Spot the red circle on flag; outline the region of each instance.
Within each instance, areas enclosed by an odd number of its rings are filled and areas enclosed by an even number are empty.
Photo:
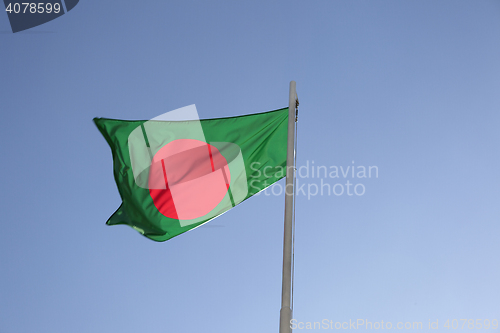
[[[184,220],[190,220],[206,215],[220,203],[226,195],[230,182],[230,173],[227,161],[217,148],[207,143],[192,139],[178,139],[163,146],[155,155],[151,164],[148,182],[150,194],[155,206],[161,214],[170,218]]]

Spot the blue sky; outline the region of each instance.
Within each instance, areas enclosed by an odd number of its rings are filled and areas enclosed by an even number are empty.
[[[1,177],[0,288],[0,333],[33,332],[277,332],[279,323],[284,196],[260,194],[203,227],[163,243],[152,242],[128,227],[103,224],[121,202],[113,180],[111,152],[91,118],[149,119],[168,111],[195,103],[202,119],[267,111],[287,106],[289,81],[295,79],[300,100],[298,165],[355,166],[378,166],[378,178],[325,178],[328,184],[361,183],[366,188],[364,195],[297,196],[294,318],[303,322],[327,319],[336,322],[363,319],[373,322],[424,322],[439,320],[439,333],[447,319],[500,319],[499,204],[500,80],[500,1],[337,1],[243,2],[189,1],[109,2],[82,0],[71,12],[49,23],[12,35],[6,13],[0,16],[0,107],[3,125],[0,134]],[[322,180],[308,177],[298,181],[312,188]]]

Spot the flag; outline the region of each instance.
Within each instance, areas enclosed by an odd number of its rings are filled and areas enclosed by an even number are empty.
[[[122,201],[121,205],[106,223],[110,225],[126,224],[152,240],[164,241],[197,227],[222,214],[286,176],[287,135],[288,129],[288,107],[278,110],[254,114],[224,118],[183,121],[144,120],[134,121],[100,118],[94,118],[94,122],[112,150],[114,178]]]

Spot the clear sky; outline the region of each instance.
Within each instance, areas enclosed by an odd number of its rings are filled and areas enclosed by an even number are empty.
[[[164,243],[155,243],[126,226],[106,227],[105,222],[121,202],[113,180],[111,152],[91,118],[149,119],[174,109],[195,103],[202,119],[267,111],[287,106],[289,80],[296,80],[300,102],[298,166],[357,167],[377,166],[379,177],[300,178],[306,192],[297,196],[294,318],[302,322],[328,320],[335,322],[363,319],[372,322],[422,322],[426,332],[429,321],[439,320],[439,332],[450,331],[443,327],[447,319],[500,319],[500,180],[499,173],[500,113],[500,1],[459,1],[108,1],[82,0],[69,14],[35,28],[12,35],[6,13],[0,15],[0,108],[2,119],[0,135],[0,333],[166,332],[212,332],[217,333],[278,332],[280,306],[284,196],[260,194],[206,225]],[[306,195],[322,182],[330,185],[351,183],[364,185],[364,195]]]

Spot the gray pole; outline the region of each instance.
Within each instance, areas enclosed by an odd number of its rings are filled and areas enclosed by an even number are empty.
[[[280,333],[289,333],[292,331],[290,327],[290,322],[292,318],[291,299],[292,267],[292,228],[294,191],[293,190],[293,178],[295,170],[294,159],[294,144],[296,97],[296,81],[290,81],[289,100],[288,136],[287,145],[287,159],[285,197],[284,239],[283,248],[283,262],[282,285],[282,305],[280,313]]]

